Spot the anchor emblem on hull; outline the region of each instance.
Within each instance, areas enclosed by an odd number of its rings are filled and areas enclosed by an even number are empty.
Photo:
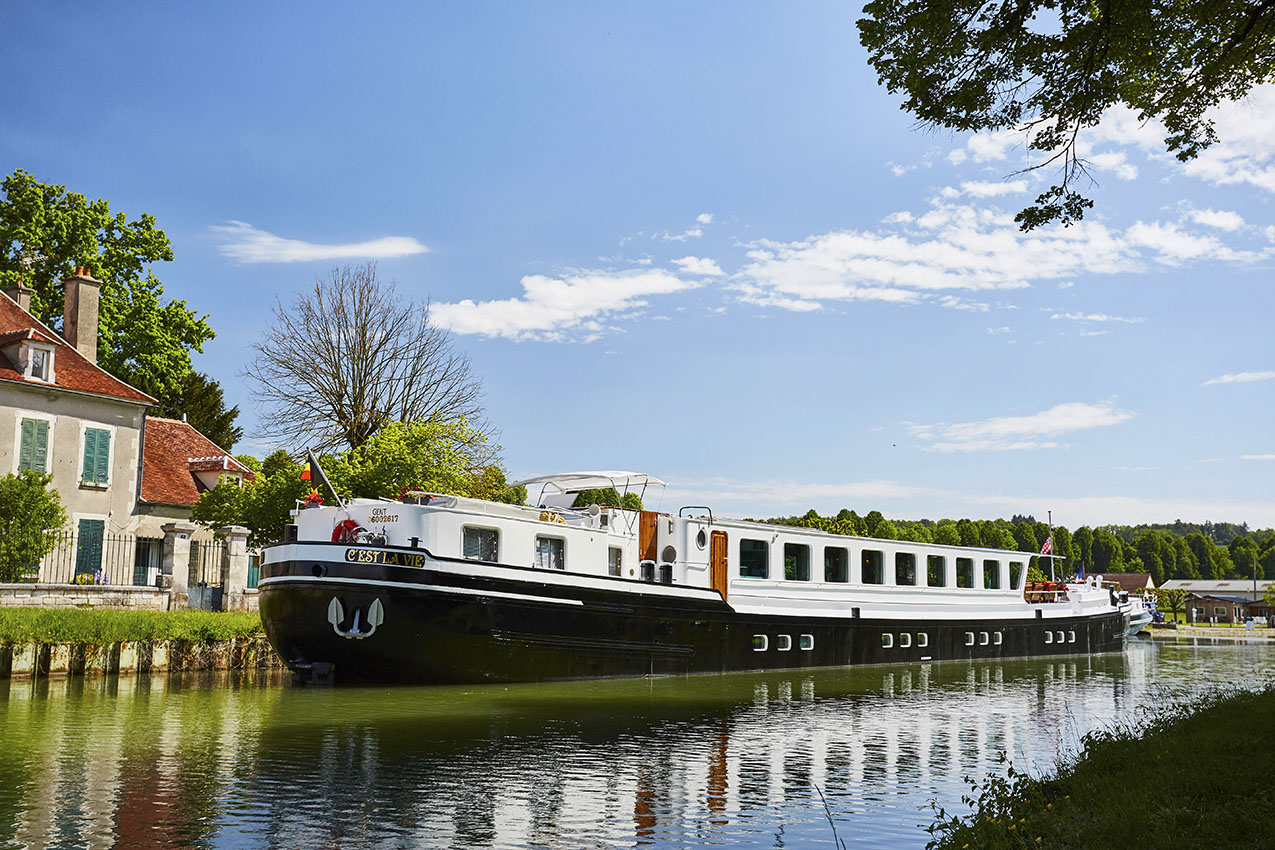
[[[379,598],[375,599],[367,609],[365,621],[361,623],[363,612],[361,608],[355,607],[352,614],[351,627],[347,630],[342,630],[341,625],[346,619],[345,609],[338,597],[332,597],[328,607],[327,618],[335,633],[339,636],[350,639],[361,639],[371,636],[382,623],[384,616],[383,607]]]

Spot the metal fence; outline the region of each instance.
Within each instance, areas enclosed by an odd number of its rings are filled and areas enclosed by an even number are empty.
[[[72,530],[35,531],[10,528],[0,531],[0,580],[7,581],[154,586],[162,560],[162,538],[103,532],[82,534]]]

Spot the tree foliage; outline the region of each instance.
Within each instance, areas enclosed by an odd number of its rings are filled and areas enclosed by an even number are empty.
[[[159,415],[177,419],[185,415],[189,424],[214,443],[230,453],[243,435],[243,428],[235,424],[240,412],[238,405],[226,409],[222,387],[208,375],[191,370],[181,381],[177,393],[163,401],[159,409]]]
[[[471,429],[481,422],[481,382],[472,372],[468,357],[454,349],[451,333],[430,324],[429,303],[400,298],[393,283],[381,284],[374,264],[334,269],[326,280],[317,278],[312,289],[299,294],[288,307],[276,301],[273,322],[254,346],[255,356],[246,373],[256,386],[255,395],[265,412],[265,436],[280,438],[292,445],[310,445],[327,450],[358,449],[389,424],[397,422],[465,420]]]
[[[904,108],[928,125],[963,131],[1022,129],[1028,149],[1039,153],[1043,160],[1030,167],[1058,166],[1061,178],[1015,218],[1024,230],[1055,221],[1072,224],[1093,204],[1075,189],[1086,170],[1078,142],[1083,131],[1098,124],[1109,108],[1122,104],[1134,109],[1140,121],[1159,120],[1166,129],[1165,147],[1183,161],[1192,159],[1218,139],[1208,111],[1222,101],[1241,99],[1257,84],[1271,80],[1275,69],[1275,3],[1259,0],[1239,2],[1091,2],[1087,0],[870,0],[858,25],[871,64],[890,92],[904,94]]]
[[[59,529],[65,525],[67,517],[57,491],[49,489],[52,475],[27,470],[18,475],[9,474],[0,479],[0,582],[13,582],[37,568],[41,559],[52,549],[54,541],[45,531]]]
[[[165,301],[163,285],[153,272],[152,264],[173,259],[171,244],[151,214],[143,214],[130,222],[124,213],[112,213],[107,200],[90,201],[82,194],[66,192],[64,185],[38,183],[30,173],[20,169],[0,181],[0,287],[22,282],[32,288],[31,312],[54,330],[62,331],[63,282],[79,266],[87,266],[101,283],[98,336],[98,364],[119,378],[165,402],[179,394],[184,377],[191,372],[191,352],[202,352],[203,344],[215,336],[206,319],[189,309],[184,301]]]
[[[573,503],[573,508],[585,508],[593,504],[604,506],[618,507],[638,511],[644,508],[640,497],[637,493],[627,492],[622,495],[614,487],[580,490]]]

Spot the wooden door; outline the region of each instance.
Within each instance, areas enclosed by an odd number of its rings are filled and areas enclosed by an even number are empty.
[[[710,567],[712,587],[719,591],[724,602],[728,598],[727,533],[723,531],[713,531],[711,535],[710,552]]]
[[[657,534],[657,523],[659,514],[657,512],[642,510],[640,517],[638,555],[639,562],[643,560],[656,561],[658,545]]]

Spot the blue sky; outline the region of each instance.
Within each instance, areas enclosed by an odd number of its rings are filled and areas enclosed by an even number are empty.
[[[1033,514],[1069,525],[1211,519],[1274,526],[1275,349],[1269,327],[1275,301],[1275,89],[1218,112],[1219,145],[1185,167],[1163,154],[1159,129],[1115,112],[1084,141],[1097,207],[1081,226],[1019,234],[1011,218],[1055,173],[1015,174],[1029,162],[1020,133],[956,134],[918,129],[868,69],[848,5],[810,4],[407,4],[3,4],[0,29],[17,34],[0,54],[0,170],[23,168],[131,214],[152,212],[172,239],[177,260],[156,269],[169,294],[208,314],[218,335],[196,365],[222,382],[251,436],[259,416],[240,374],[273,306],[337,265],[376,259],[381,277],[431,303],[485,381],[486,404],[514,478],[574,469],[639,469],[671,482],[661,507],[704,502],[729,515],[769,515],[846,507],[904,518]]]

